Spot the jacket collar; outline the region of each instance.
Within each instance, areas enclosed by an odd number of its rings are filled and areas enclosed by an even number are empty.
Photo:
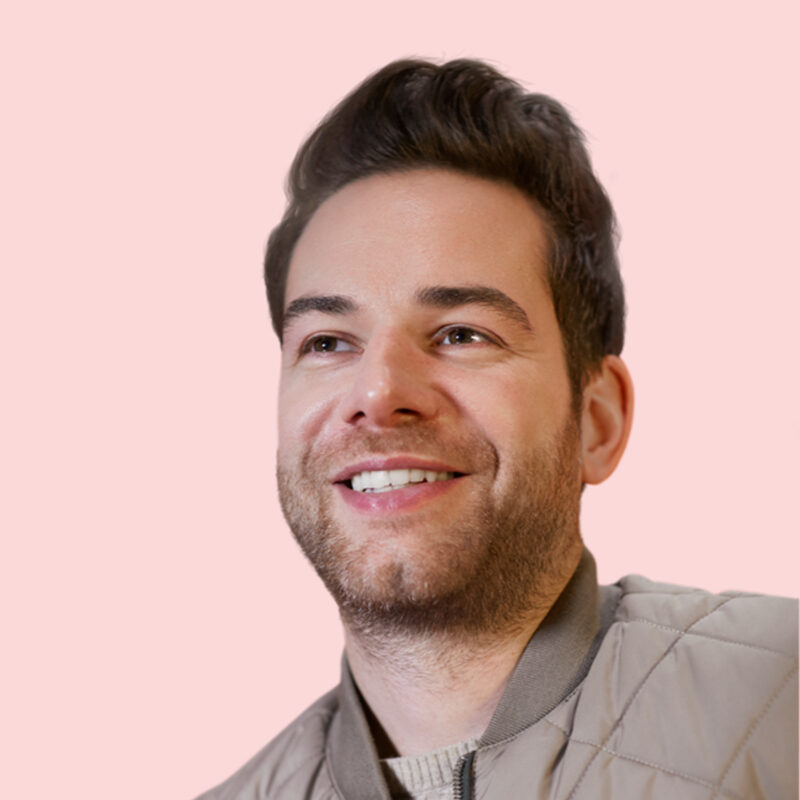
[[[519,660],[486,730],[480,739],[479,746],[491,745],[516,735],[551,712],[585,677],[613,617],[622,590],[615,586],[598,587],[595,560],[585,547],[581,559],[573,576],[530,640]]]
[[[540,719],[550,711],[582,681],[611,622],[621,591],[615,586],[598,588],[595,562],[588,550],[584,549],[581,559],[573,576],[528,643],[514,670],[492,718],[478,746],[491,745],[514,736]],[[341,796],[350,800],[390,800],[358,691],[344,656],[339,691],[339,709],[332,722],[327,741],[326,754],[333,782]]]

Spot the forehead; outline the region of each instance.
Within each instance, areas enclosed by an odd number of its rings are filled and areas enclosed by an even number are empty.
[[[434,169],[419,169],[414,171],[371,176],[349,184],[324,202],[310,220],[296,246],[289,267],[285,304],[305,295],[323,292],[369,297],[374,303],[380,300],[390,305],[425,285],[489,285],[514,297],[547,294],[546,273],[547,233],[545,224],[527,197],[511,186],[456,172]]]

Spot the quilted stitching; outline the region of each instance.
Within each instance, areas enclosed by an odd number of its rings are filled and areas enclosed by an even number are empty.
[[[548,719],[548,723],[562,732],[569,741],[590,746],[617,758],[639,764],[673,776],[681,778],[690,782],[720,793],[732,800],[745,800],[741,795],[697,776],[690,775],[663,765],[620,752],[593,741],[572,736],[560,726]]]
[[[683,631],[677,628],[643,618],[631,618],[625,622],[646,624],[661,630],[682,634],[685,636],[693,636],[727,644],[735,645],[755,650],[773,654],[787,658],[792,657],[777,649],[769,648],[738,640],[731,639],[706,633],[700,633],[689,630]]]
[[[715,608],[703,614],[698,618],[692,621],[686,630],[679,631],[679,633],[662,654],[660,658],[653,664],[627,701],[621,713],[610,730],[600,748],[606,750],[608,742],[620,725],[633,703],[645,686],[650,678],[658,667],[670,653],[688,630],[702,620],[717,611],[727,603],[731,602],[734,598],[722,598]],[[575,797],[584,779],[595,760],[597,755],[602,750],[598,749],[595,754],[585,766],[568,798],[570,800]]]
[[[713,800],[725,791],[723,787],[728,775],[739,757],[744,751],[747,743],[752,737],[769,712],[774,706],[777,698],[789,685],[791,680],[798,671],[797,665],[795,664],[770,698],[761,711],[751,724],[745,735],[734,751],[729,763],[720,779],[715,792],[712,796],[711,800]]]

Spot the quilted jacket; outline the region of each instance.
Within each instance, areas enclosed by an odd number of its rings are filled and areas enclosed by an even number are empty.
[[[713,594],[630,576],[609,587],[598,588],[593,558],[585,551],[578,570],[524,651],[478,748],[461,760],[454,779],[454,798],[477,800],[587,800],[596,798],[666,800],[789,800],[797,797],[797,601],[742,593]],[[390,800],[355,686],[345,659],[340,686],[317,701],[228,781],[197,800]]]

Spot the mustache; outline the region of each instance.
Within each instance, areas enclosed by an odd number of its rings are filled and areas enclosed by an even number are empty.
[[[410,455],[453,463],[469,471],[498,465],[498,454],[495,448],[487,439],[473,432],[463,431],[456,434],[445,434],[434,426],[408,425],[382,431],[355,429],[323,444],[311,447],[303,454],[302,463],[303,469],[327,470],[370,457],[384,457],[400,454]]]

